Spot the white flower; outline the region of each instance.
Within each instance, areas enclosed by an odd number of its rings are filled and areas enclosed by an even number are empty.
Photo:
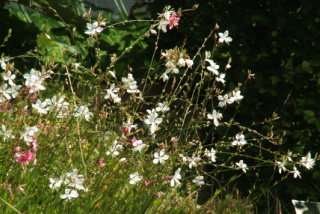
[[[233,141],[232,144],[234,146],[240,146],[240,147],[248,143],[247,142],[245,139],[244,135],[243,134],[239,135],[241,134],[236,134],[235,138],[237,139]]]
[[[57,119],[58,118],[63,118],[65,116],[69,115],[69,103],[65,101],[63,96],[61,97],[57,100],[57,98],[58,97],[54,96],[50,99],[46,99],[47,105],[46,109],[48,110],[48,111],[53,109],[57,111],[58,111]]]
[[[189,157],[188,156],[187,160],[189,163],[189,167],[191,170],[193,166],[196,167],[197,166],[197,162],[201,160],[201,158],[197,157],[196,158],[194,153],[191,158]]]
[[[122,163],[127,161],[126,158],[127,157],[124,157],[120,159],[119,162]]]
[[[141,152],[146,146],[146,144],[144,144],[142,140],[137,140],[133,142],[133,148],[134,146],[133,151],[137,152],[137,151]]]
[[[226,74],[225,73],[221,73],[217,78],[216,76],[216,81],[219,82],[220,82],[224,84],[226,83],[224,82],[226,82],[224,78],[225,78]]]
[[[181,57],[178,61],[177,65],[181,67],[185,67],[186,63],[186,61],[182,58]]]
[[[302,157],[301,161],[300,162],[302,165],[308,169],[311,169],[315,163],[315,160],[311,158],[311,153],[309,152],[306,157]]]
[[[166,72],[164,73],[160,76],[160,79],[163,79],[163,82],[167,81],[169,78],[169,77]]]
[[[47,89],[42,85],[42,83],[46,77],[47,78],[50,73],[44,72],[46,73],[42,73],[39,71],[37,71],[33,69],[31,69],[29,74],[25,74],[24,77],[26,80],[25,85],[27,86],[25,87],[30,87],[29,92],[29,93],[33,93],[39,91],[39,90],[43,90]]]
[[[119,88],[115,88],[115,84],[114,83],[112,84],[111,85],[109,89],[107,89],[107,93],[104,97],[104,99],[108,99],[110,98],[112,99],[114,103],[118,103],[121,102],[121,98],[119,98],[117,94],[114,93],[116,93],[121,89]]]
[[[17,75],[13,74],[12,73],[9,69],[7,73],[3,75],[4,80],[9,82],[9,85],[14,85],[16,84],[12,81],[17,77],[15,76]]]
[[[62,180],[58,179],[60,180],[57,179],[49,178],[50,183],[49,186],[51,189],[56,189],[56,190],[60,188],[62,183]]]
[[[196,185],[201,187],[201,186],[205,184],[205,182],[203,180],[203,176],[196,176],[195,179],[192,180],[192,182],[196,184]]]
[[[158,107],[156,107],[156,111],[159,112],[160,112],[160,111],[164,113],[165,112],[170,110],[170,109],[167,104],[159,103],[158,102]]]
[[[66,173],[66,176],[71,178],[72,181],[76,179],[77,178],[81,178],[84,176],[82,175],[78,175],[78,171],[79,170],[75,169],[70,173]]]
[[[137,127],[137,124],[133,124],[131,120],[132,120],[132,118],[128,118],[127,122],[123,122],[123,125],[121,126],[125,127],[126,132],[130,133],[132,129]]]
[[[65,189],[65,194],[61,195],[60,197],[61,199],[65,199],[68,198],[66,199],[71,200],[73,198],[77,198],[79,195],[75,190]]]
[[[234,101],[239,102],[242,98],[243,100],[243,96],[239,93],[242,93],[239,91],[235,92],[234,90],[233,93],[233,97],[231,99]]]
[[[85,190],[84,185],[83,187],[84,178],[82,177],[78,178],[80,177],[75,177],[73,180],[73,182],[69,183],[68,187],[69,186],[74,187],[79,190]]]
[[[167,28],[166,28],[170,23],[170,22],[165,20],[161,20],[159,24],[158,29],[161,29],[165,34],[167,32]]]
[[[284,172],[288,170],[285,168],[285,164],[287,164],[285,162],[277,161],[275,162],[276,164],[279,168],[279,174],[281,174],[283,169]]]
[[[6,98],[6,99],[10,100],[11,99],[11,95],[10,97],[11,91],[9,87],[8,89],[8,85],[9,84],[5,83],[0,87],[0,93],[2,93]]]
[[[155,159],[153,161],[154,164],[159,164],[157,163],[163,164],[165,161],[166,160],[169,158],[169,155],[165,155],[165,151],[166,150],[162,149],[161,148],[160,153],[156,152],[154,154]]]
[[[214,62],[212,62],[214,61],[210,59],[206,59],[204,60],[210,63],[210,64],[211,65],[206,68],[214,74],[218,76],[219,75],[218,68],[219,70],[219,65],[218,65]]]
[[[119,150],[122,150],[123,146],[122,148],[122,145],[118,144],[117,140],[116,139],[112,145],[109,150],[111,151],[107,151],[106,154],[108,155],[112,154],[110,155],[115,156],[119,155]]]
[[[299,177],[301,180],[301,176],[299,171],[298,171],[296,167],[294,167],[293,171],[290,172],[294,174],[294,178],[295,178]]]
[[[155,109],[150,110],[152,111],[148,110],[146,111],[149,113],[148,118],[144,120],[144,123],[147,123],[145,124],[150,125],[150,130],[151,134],[154,134],[155,130],[156,131],[158,124],[160,124],[162,122],[162,118],[158,118],[157,119],[158,115]]]
[[[141,91],[139,90],[138,89],[137,83],[134,79],[132,74],[130,72],[128,75],[128,78],[122,77],[122,81],[124,84],[125,89],[127,89],[127,92],[130,93],[138,93]]]
[[[134,184],[140,181],[140,179],[141,181],[143,177],[138,174],[140,173],[136,172],[132,174],[130,174],[130,179],[131,179],[129,183],[132,184]]]
[[[89,110],[87,106],[82,106],[75,108],[76,113],[75,111],[74,116],[75,117],[80,117],[84,116],[87,121],[89,121],[90,117],[94,114],[91,112],[89,112]]]
[[[228,31],[223,32],[225,33],[218,33],[219,37],[220,37],[219,40],[220,43],[226,42],[228,45],[230,41],[231,42],[232,42],[232,38],[227,36],[229,35]]]
[[[206,149],[205,152],[205,156],[209,157],[209,159],[210,157],[212,162],[216,162],[216,155],[215,157],[216,152],[212,147],[211,151],[210,151]]]
[[[24,141],[26,141],[29,146],[29,142],[32,142],[33,140],[34,135],[35,135],[38,130],[39,129],[35,126],[32,127],[26,127],[24,132],[22,132],[21,131],[20,136],[21,134],[20,139],[24,139]]]
[[[243,172],[246,173],[246,169],[248,169],[247,166],[243,161],[244,160],[241,160],[237,163],[236,164],[238,167],[238,169],[242,169]]]
[[[2,132],[0,129],[0,135],[4,135],[4,141],[5,143],[6,139],[14,139],[15,137],[16,136],[12,135],[12,129],[8,129],[7,131],[5,125],[2,124]]]
[[[218,100],[220,101],[218,105],[220,107],[224,107],[228,104],[232,104],[234,101],[233,99],[229,99],[229,98],[228,94],[223,95],[225,96],[220,95],[218,96]]]
[[[217,113],[216,110],[213,110],[212,114],[207,114],[208,119],[214,120],[214,124],[217,128],[219,125],[219,123],[218,119],[219,121],[222,117],[222,114],[221,113]]]
[[[99,22],[94,22],[93,24],[87,23],[87,28],[89,29],[85,31],[85,34],[91,35],[95,35],[97,33],[101,33],[103,30],[104,29],[100,27],[98,23]]]
[[[35,104],[32,104],[32,107],[36,109],[40,115],[43,114],[47,114],[47,108],[46,110],[47,103],[46,101],[42,102],[40,101],[42,100],[38,99]]]
[[[0,59],[0,60],[1,67],[4,71],[6,67],[6,62],[10,60],[9,59],[3,58]]]
[[[187,59],[185,60],[188,68],[191,68],[193,64],[193,60],[189,59]]]
[[[11,94],[12,98],[16,98],[17,95],[19,90],[20,90],[22,86],[20,85],[11,85],[11,89],[10,87],[9,91]]]
[[[171,183],[171,187],[174,187],[176,183],[178,186],[180,183],[181,178],[180,171],[181,173],[181,168],[178,168],[175,172],[175,174],[171,180],[170,185]]]

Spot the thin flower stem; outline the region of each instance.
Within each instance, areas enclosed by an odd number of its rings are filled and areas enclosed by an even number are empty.
[[[77,129],[79,144],[81,158],[84,166],[86,178],[87,180],[87,172],[86,165],[84,160],[83,153],[81,145],[81,141],[80,124],[78,116],[77,119]],[[72,86],[71,78],[71,74],[69,72],[68,67],[69,66],[65,65],[67,73],[69,84],[72,92],[74,105],[76,106],[75,95],[75,93]]]
[[[21,214],[23,214],[19,211],[13,206],[6,201],[2,198],[0,198],[2,201],[10,207],[18,213]]]

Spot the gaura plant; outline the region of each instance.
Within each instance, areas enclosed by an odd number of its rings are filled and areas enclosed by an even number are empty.
[[[55,62],[40,54],[36,55],[37,65],[29,71],[16,69],[14,63],[18,56],[2,56],[0,62],[3,73],[0,91],[1,115],[0,146],[1,162],[1,209],[19,212],[61,212],[98,213],[105,209],[109,212],[177,212],[181,208],[200,211],[201,207],[190,207],[190,201],[194,203],[201,190],[209,191],[212,198],[216,197],[228,186],[250,173],[254,173],[261,168],[270,168],[285,178],[290,174],[297,179],[303,179],[300,171],[305,168],[311,170],[318,156],[309,152],[305,155],[289,151],[285,154],[279,153],[276,148],[282,136],[273,136],[272,131],[263,134],[253,128],[244,126],[236,121],[236,114],[245,98],[245,85],[255,75],[248,71],[245,84],[228,84],[228,77],[231,67],[231,58],[213,58],[214,54],[221,47],[232,45],[231,31],[220,31],[218,24],[214,27],[193,56],[183,47],[175,47],[165,50],[159,50],[158,43],[167,32],[178,28],[185,12],[167,7],[141,36],[137,40],[155,40],[153,56],[143,78],[136,78],[134,68],[117,67],[117,63],[125,60],[125,56],[137,43],[133,43],[121,53],[114,53],[108,67],[102,69],[99,60],[90,68],[85,68],[75,55],[66,62]],[[138,21],[127,21],[116,24],[107,23],[100,15],[96,21],[91,18],[90,12],[85,15],[88,22],[84,31],[88,40],[86,48],[94,47],[97,57],[102,50],[98,46],[101,34],[107,33],[108,28],[116,28],[118,24],[130,24]],[[86,81],[77,72],[94,77],[96,81]],[[206,45],[209,40],[215,42],[211,50],[207,49]],[[278,118],[275,114],[266,122],[270,123]],[[248,185],[248,190],[253,191],[255,183]]]

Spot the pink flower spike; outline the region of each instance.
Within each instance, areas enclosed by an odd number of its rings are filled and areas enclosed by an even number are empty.
[[[136,137],[134,137],[132,138],[132,142],[133,144],[136,140],[137,141]]]
[[[175,12],[172,12],[171,16],[169,20],[170,24],[169,27],[170,31],[173,27],[177,27],[178,25],[178,23],[180,19]]]
[[[21,187],[17,187],[17,190],[19,190],[25,194],[25,192],[23,188]]]
[[[106,166],[105,165],[105,163],[103,163],[104,160],[105,159],[101,157],[99,161],[99,165],[102,167]]]
[[[18,159],[17,157],[17,162],[21,163],[22,167],[29,165],[30,162],[33,157],[35,157],[35,153],[32,153],[30,149],[29,151],[21,155],[22,154],[17,153]]]
[[[128,133],[129,131],[129,127],[125,127],[125,132]]]
[[[38,144],[36,143],[36,139],[32,138],[33,139],[31,143],[34,150],[36,151],[37,149]]]

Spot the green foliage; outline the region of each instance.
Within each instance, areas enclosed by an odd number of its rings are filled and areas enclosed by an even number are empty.
[[[293,1],[289,3],[285,1],[255,1],[247,2],[239,0],[226,1],[222,0],[212,1],[195,1],[191,0],[182,2],[174,1],[155,0],[147,7],[154,15],[157,8],[167,5],[171,5],[176,8],[181,7],[191,7],[195,4],[199,4],[196,14],[186,14],[180,22],[183,23],[170,39],[165,41],[163,45],[178,43],[186,39],[186,48],[192,52],[197,50],[196,44],[202,41],[203,37],[218,23],[221,29],[228,29],[234,40],[230,48],[234,67],[229,72],[232,76],[229,81],[238,80],[243,74],[239,71],[250,69],[255,75],[255,80],[246,84],[245,99],[241,104],[240,111],[237,115],[237,121],[261,121],[276,111],[280,119],[272,123],[275,131],[274,135],[286,134],[280,148],[281,151],[290,150],[301,153],[308,151],[319,152],[319,108],[320,80],[319,59],[320,55],[319,30],[320,5],[319,1]],[[280,183],[277,187],[281,193],[278,197],[284,202],[283,207],[292,207],[290,199],[295,198],[303,200],[308,198],[319,201],[319,191],[313,186],[319,186],[319,180],[312,179],[312,172],[302,177],[310,182],[293,181]],[[261,129],[270,131],[270,125],[262,125]],[[267,188],[267,186],[256,187],[259,192],[261,188]],[[269,182],[266,178],[265,185]],[[256,96],[258,91],[260,95]]]

